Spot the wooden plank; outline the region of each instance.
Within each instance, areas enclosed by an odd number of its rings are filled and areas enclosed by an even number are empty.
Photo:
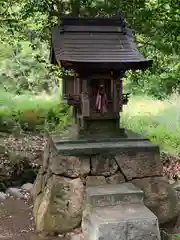
[[[55,33],[54,31],[54,36],[62,36],[64,38],[69,38],[67,37],[72,38],[70,37],[75,38],[79,38],[83,37],[85,38],[89,36],[94,37],[100,37],[105,36],[103,37],[109,39],[113,38],[117,38],[128,39],[134,40],[132,36],[124,34],[125,33],[117,32],[106,33],[102,32],[89,32],[91,31],[87,32],[66,32],[62,33],[58,31],[56,31]]]
[[[120,58],[125,58],[129,59],[130,58],[134,58],[138,59],[145,60],[142,55],[139,55],[135,53],[129,52],[91,52],[87,51],[81,52],[76,52],[70,51],[72,52],[56,52],[56,59],[57,57],[57,56],[64,57],[66,56],[71,57],[69,56],[76,57],[84,57],[95,58],[93,57],[102,58],[108,58],[106,57],[113,58],[113,57]]]
[[[100,32],[102,33],[92,32],[88,32],[78,33],[72,32],[69,32],[65,33],[60,33],[58,34],[57,32],[57,36],[59,36],[66,39],[67,38],[71,38],[75,39],[80,38],[86,38],[90,37],[95,38],[100,38],[104,37],[106,39],[118,38],[123,39],[127,39],[134,40],[133,38],[128,35],[126,35],[122,33],[106,33]]]
[[[99,58],[95,57],[93,58],[89,58],[85,57],[87,58],[82,57],[76,58],[78,57],[71,58],[73,57],[66,58],[64,57],[63,59],[74,62],[103,62],[101,63],[106,62],[110,62],[114,63],[112,62],[116,63],[114,62],[121,63],[132,63],[132,62],[134,63],[138,62],[137,63],[141,61],[138,59],[127,59],[111,58]]]
[[[136,46],[135,42],[124,38],[115,37],[97,36],[75,36],[73,37],[70,36],[66,37],[58,38],[53,41],[53,45],[56,44],[60,45],[63,44],[74,44],[72,45],[81,44],[108,44],[112,45],[117,44],[117,45],[122,44],[132,45]]]
[[[137,49],[130,46],[119,45],[114,47],[109,45],[97,45],[93,44],[95,45],[82,45],[84,46],[80,45],[69,45],[68,47],[68,45],[58,48],[55,49],[62,49],[63,51],[70,50],[79,51],[83,51],[87,49],[87,50],[90,49],[97,51],[105,51],[103,50],[110,51],[116,51],[118,50],[123,51],[127,51],[127,50],[136,52],[140,53],[139,52]]]
[[[62,46],[62,47],[71,45],[72,46],[79,46],[83,45],[85,46],[90,45],[94,46],[95,45],[99,45],[103,46],[104,45],[108,45],[112,47],[112,49],[114,45],[117,46],[121,45],[130,46],[134,46],[134,48],[138,48],[137,47],[134,43],[125,41],[118,40],[114,40],[98,39],[94,40],[90,39],[84,40],[81,39],[77,40],[69,40],[57,42],[53,44],[53,46],[55,45]]]
[[[121,57],[116,55],[110,56],[106,55],[104,56],[92,55],[94,56],[90,55],[92,56],[86,55],[61,55],[60,57],[65,60],[64,58],[68,58],[70,62],[71,61],[75,61],[75,59],[77,59],[82,60],[80,59],[86,60],[84,59],[92,60],[90,59],[95,60],[106,60],[106,59],[110,61],[111,59],[111,61],[115,60],[123,62],[131,61],[130,62],[134,61],[138,61],[143,60],[137,57],[130,56],[130,57],[125,56]]]
[[[128,52],[132,54],[134,54],[141,55],[137,49],[127,48],[122,47],[116,48],[111,48],[107,47],[107,49],[104,45],[101,49],[99,46],[99,48],[91,46],[87,46],[83,48],[79,47],[78,49],[78,47],[64,48],[55,48],[55,53],[56,51],[65,52],[91,52],[93,51],[97,53],[98,52],[108,52],[106,53],[113,52],[119,52],[124,53]]]
[[[73,36],[75,37],[67,36],[69,37],[64,36],[62,39],[58,38],[59,40],[57,41],[61,40],[60,41],[64,40],[62,41],[67,42],[72,42],[76,41],[74,42],[79,41],[77,42],[82,41],[80,42],[86,41],[86,42],[94,40],[92,41],[101,41],[101,40],[109,42],[114,41],[125,41],[127,40],[117,37],[108,37],[101,35],[103,36],[96,36],[90,35],[88,36]]]
[[[120,25],[124,26],[125,24],[123,18],[119,17],[81,17],[83,18],[78,17],[64,16],[65,17],[61,17],[60,22],[61,25],[66,25],[85,26],[83,25],[90,26],[95,26],[99,25],[104,26],[102,25],[109,26],[120,26]]]
[[[117,48],[119,49],[101,49],[97,50],[99,49],[89,47],[89,48],[80,49],[76,48],[74,49],[70,48],[69,50],[69,48],[65,49],[60,49],[62,50],[58,52],[61,52],[63,54],[78,54],[83,55],[83,54],[87,55],[85,54],[90,54],[94,55],[95,54],[100,55],[105,54],[103,55],[110,54],[121,55],[125,55],[127,54],[135,56],[136,54],[136,56],[140,56],[139,52],[131,49]]]
[[[94,43],[89,42],[85,43],[86,42],[70,43],[68,42],[64,44],[55,45],[54,48],[55,49],[56,47],[56,49],[60,48],[64,49],[69,48],[94,48],[105,49],[103,48],[108,49],[115,49],[122,48],[122,47],[126,49],[126,48],[129,49],[133,49],[139,52],[136,46],[134,45],[129,44],[125,44],[122,42],[123,43],[114,42],[114,44],[111,44],[107,42],[102,42],[98,41],[100,42],[92,42]]]
[[[93,62],[99,61],[104,62],[102,61],[109,62],[120,62],[124,63],[129,62],[140,62],[140,59],[136,58],[128,58],[130,59],[125,58],[121,58],[115,57],[116,56],[110,58],[106,57],[107,56],[101,58],[96,56],[92,57],[84,56],[86,57],[82,56],[76,57],[77,56],[71,57],[73,56],[65,57],[62,56],[62,58],[67,60],[70,61],[83,61],[81,62],[85,61],[86,63],[86,59],[88,61],[95,61]]]
[[[104,37],[106,39],[111,39],[115,38],[117,39],[121,38],[123,39],[128,38],[132,39],[131,38],[126,36],[127,35],[122,34],[112,33],[108,34],[102,33],[91,33],[85,32],[87,33],[70,33],[58,34],[61,36],[65,39],[70,38],[71,40],[71,38],[75,39],[84,38],[88,38],[90,36],[92,38],[100,38]]]
[[[82,54],[88,55],[86,54],[106,55],[110,54],[111,55],[129,55],[138,56],[142,56],[139,52],[131,49],[123,49],[125,48],[113,50],[114,49],[99,49],[99,51],[96,49],[92,48],[88,47],[90,48],[78,49],[74,49],[74,51],[71,47],[71,49],[57,49],[59,50],[55,51],[55,55],[58,52],[62,54],[77,54],[84,55]]]
[[[79,56],[86,57],[90,57],[88,58],[95,57],[110,57],[127,58],[139,58],[137,59],[142,58],[139,55],[126,52],[127,53],[115,52],[88,52],[90,51],[86,52],[75,52],[71,51],[73,52],[61,52],[61,56],[74,56],[72,57],[76,56],[79,57]]]
[[[87,26],[89,27],[85,26],[76,26],[68,25],[70,26],[65,26],[63,27],[64,31],[68,31],[72,32],[70,31],[77,32],[87,32],[85,31],[92,32],[90,31],[97,32],[122,32],[123,30],[123,28],[119,26]]]
[[[142,55],[136,54],[137,53],[127,52],[88,52],[90,51],[84,52],[76,52],[70,51],[72,52],[56,52],[56,58],[59,59],[57,58],[63,59],[63,57],[82,57],[87,58],[85,57],[91,58],[95,58],[93,57],[100,58],[115,58],[115,57],[119,59],[128,59],[132,58],[134,59],[145,60]]]
[[[60,56],[62,57],[60,58],[66,57],[66,56],[71,58],[71,57],[75,59],[82,59],[80,58],[87,59],[85,58],[90,59],[112,59],[116,60],[114,59],[121,60],[131,60],[129,61],[136,60],[140,60],[140,58],[133,56],[129,56],[125,55],[127,56],[123,55],[125,56],[113,55],[104,55],[100,56],[93,54],[95,55],[87,55],[89,54],[85,55],[87,54],[81,55],[71,55],[73,54],[69,55],[71,54],[67,55],[65,54]]]
[[[124,53],[116,53],[118,54],[111,52],[113,53],[107,52],[109,53],[103,53],[103,51],[100,55],[100,53],[93,52],[95,53],[85,52],[81,53],[69,52],[61,52],[58,54],[56,54],[56,58],[58,56],[62,57],[61,58],[66,56],[71,57],[75,57],[79,58],[78,57],[97,58],[112,58],[125,59],[123,58],[128,59],[133,58],[138,59],[145,60],[141,55],[133,54],[127,52],[123,54]]]
[[[80,44],[85,44],[89,43],[91,44],[95,43],[99,43],[103,44],[104,42],[110,44],[110,45],[117,44],[117,45],[121,43],[128,44],[134,44],[136,47],[136,44],[132,41],[127,41],[126,39],[114,38],[97,37],[99,38],[86,37],[88,38],[70,38],[58,39],[56,42],[56,43],[61,44],[74,44],[74,45],[79,43]]]

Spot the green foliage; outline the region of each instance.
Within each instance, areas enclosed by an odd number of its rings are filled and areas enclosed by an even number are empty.
[[[175,54],[167,54],[161,51],[155,46],[150,46],[145,44],[145,45],[141,47],[141,51],[150,59],[153,59],[154,62],[152,68],[144,72],[140,71],[133,72],[129,72],[124,82],[125,84],[125,88],[132,93],[141,94],[147,94],[151,96],[154,96],[158,98],[165,98],[175,90],[179,91],[180,81],[180,66],[179,55]],[[138,35],[137,35],[137,41],[143,37]]]
[[[71,119],[70,111],[68,106],[62,103],[61,96],[57,97],[57,93],[51,96],[43,94],[39,96],[27,95],[29,94],[21,95],[19,96],[1,91],[0,98],[0,129],[4,131],[8,130],[12,132],[14,127],[19,123],[23,130],[36,130],[40,125],[40,129],[44,128],[48,128],[49,130],[53,130],[56,128],[63,128]]]
[[[160,145],[161,149],[167,152],[178,154],[180,153],[180,110],[179,112],[180,97],[178,94],[174,94],[167,99],[162,101],[160,100],[156,100],[152,98],[143,96],[137,97],[132,97],[128,105],[124,109],[122,120],[122,125],[127,128],[131,129],[136,132],[138,132],[149,138],[153,142]]]
[[[44,51],[47,47],[47,45],[38,43],[40,44],[37,50],[32,50],[28,42],[18,42],[18,45],[14,46],[14,48],[7,51],[7,45],[1,45],[1,54],[0,59],[3,59],[0,63],[0,84],[2,89],[2,87],[8,92],[13,92],[16,94],[21,94],[27,91],[31,92],[33,94],[43,91],[49,92],[54,86],[58,85],[56,76],[50,72],[48,67],[46,63],[40,62],[37,58],[37,56],[41,55],[41,58],[48,59],[48,51]]]
[[[153,68],[143,74],[138,72],[127,74],[126,87],[130,92],[137,93],[141,92],[161,98],[163,98],[179,85],[179,75],[180,69],[179,65],[180,37],[180,4],[178,0],[123,0],[119,1],[115,0],[111,1],[103,0],[69,0],[65,1],[57,0],[32,0],[28,1],[22,0],[12,0],[8,1],[2,0],[0,9],[1,13],[0,18],[0,42],[10,43],[4,47],[4,51],[0,55],[0,60],[4,58],[6,60],[1,69],[0,77],[7,91],[15,90],[18,94],[25,90],[29,90],[35,92],[45,89],[49,89],[58,80],[52,72],[52,68],[48,62],[48,51],[43,50],[48,49],[51,38],[51,29],[53,25],[57,23],[59,17],[64,14],[87,16],[96,16],[101,15],[105,16],[114,15],[122,15],[135,33],[140,48],[146,57],[154,60]],[[27,46],[22,46],[22,40],[31,42],[34,51],[29,51]],[[18,44],[27,51],[27,55],[22,55],[22,50],[18,48]],[[17,55],[11,53],[15,51]],[[7,86],[7,82],[12,84]],[[12,51],[8,50],[12,47]]]

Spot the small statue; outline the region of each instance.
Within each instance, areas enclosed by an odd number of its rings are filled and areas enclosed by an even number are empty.
[[[107,107],[108,103],[107,98],[107,94],[106,94],[104,85],[100,85],[97,95],[96,100],[96,109],[99,113],[103,113],[107,112]]]

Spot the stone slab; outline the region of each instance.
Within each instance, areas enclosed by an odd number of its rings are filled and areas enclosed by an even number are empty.
[[[142,204],[127,204],[123,205],[103,208],[101,207],[94,209],[89,218],[89,224],[86,235],[86,240],[160,240],[160,234],[157,217],[147,208]]]
[[[131,183],[125,183],[121,184],[114,184],[108,185],[110,184],[105,184],[100,186],[88,187],[86,191],[87,191],[87,203],[94,207],[114,206],[117,205],[124,203],[143,203],[143,191],[136,187]]]
[[[130,147],[128,151],[123,151],[117,155],[116,156],[116,161],[119,166],[119,167],[126,178],[129,181],[133,179],[138,179],[146,177],[163,176],[163,165],[160,159],[160,155],[158,147],[157,149],[153,148],[151,149],[147,147],[147,149],[142,151],[140,148],[134,149],[135,150],[131,151]]]
[[[138,140],[140,141],[118,141],[120,142],[113,141],[105,142],[107,141],[97,142],[82,143],[75,143],[77,142],[72,143],[68,143],[64,144],[60,143],[55,143],[56,148],[59,153],[63,155],[72,156],[96,155],[99,154],[107,155],[111,154],[113,155],[117,155],[121,153],[132,151],[141,152],[158,151],[159,147],[158,146],[153,144],[149,141],[144,141]]]
[[[85,137],[83,138],[82,136],[78,137],[65,137],[58,135],[53,135],[51,136],[53,140],[56,144],[61,143],[61,144],[72,143],[80,143],[101,142],[103,141],[106,142],[114,141],[112,142],[127,141],[137,141],[141,140],[144,141],[148,141],[149,139],[145,137],[131,131],[132,130],[125,129],[125,133],[124,136],[115,136],[112,138],[108,136],[98,137],[97,139],[97,136],[93,138]]]

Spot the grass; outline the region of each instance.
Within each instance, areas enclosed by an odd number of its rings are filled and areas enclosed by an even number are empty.
[[[180,152],[180,95],[174,94],[164,101],[156,100],[152,98],[144,96],[132,96],[127,106],[124,106],[124,110],[122,116],[121,122],[123,126],[150,138],[151,141],[159,145],[162,151],[168,152],[172,154],[179,154]],[[29,118],[37,114],[45,118],[47,113],[55,109],[55,115],[61,101],[60,92],[56,92],[50,96],[46,94],[42,94],[37,96],[26,94],[18,96],[0,91],[0,117],[5,116],[11,117],[14,113],[21,113],[21,117]],[[62,122],[66,121],[67,118],[62,113],[60,116]]]
[[[133,96],[130,100],[129,104],[126,107],[125,105],[122,119],[122,123],[124,127],[131,129],[136,132],[143,134],[145,136],[149,137],[152,142],[158,144],[163,151],[168,152],[172,154],[180,154],[180,107],[179,109],[180,103],[180,97],[178,94],[174,94],[163,101],[153,99],[153,98],[143,96],[143,97],[139,96],[137,97]]]
[[[43,95],[39,96],[35,96],[27,94],[21,95],[16,95],[8,93],[0,92],[0,116],[12,116],[12,113],[22,113],[25,111],[35,110],[41,112],[39,111],[47,112],[57,104],[58,104],[58,99],[53,96]]]

